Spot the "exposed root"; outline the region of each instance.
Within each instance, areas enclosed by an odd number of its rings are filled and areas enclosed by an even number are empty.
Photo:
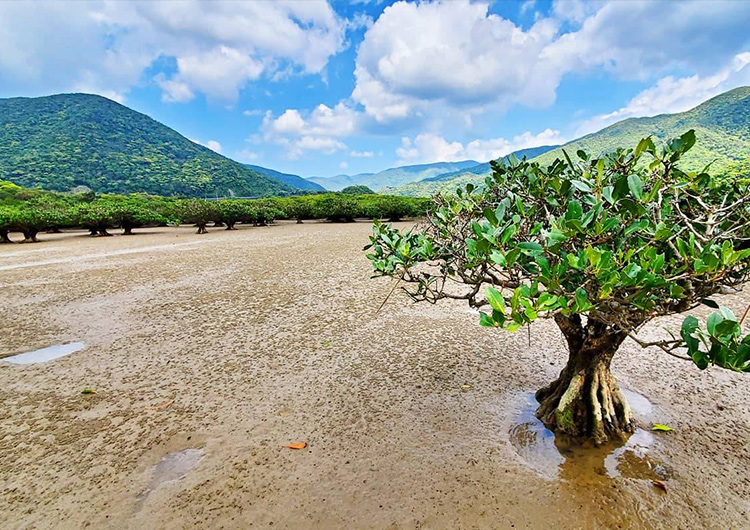
[[[631,410],[623,394],[619,388],[606,363],[600,361],[584,370],[580,370],[570,375],[570,371],[566,368],[555,382],[540,390],[536,395],[540,405],[535,415],[549,428],[557,432],[561,432],[576,438],[592,438],[597,445],[605,443],[612,437],[624,438],[635,430]]]

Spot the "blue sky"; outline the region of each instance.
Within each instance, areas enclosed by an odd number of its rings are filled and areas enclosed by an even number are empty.
[[[517,149],[567,141],[625,118],[685,110],[721,92],[750,83],[750,3],[738,1],[602,2],[561,1],[433,2],[206,2],[196,0],[181,2],[0,2],[0,97],[35,96],[64,92],[90,92],[113,98],[234,159],[306,176],[372,172],[397,165],[464,159],[489,160]]]

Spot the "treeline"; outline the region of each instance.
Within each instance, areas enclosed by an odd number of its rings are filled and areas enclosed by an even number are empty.
[[[108,236],[111,229],[122,229],[125,235],[132,234],[133,229],[149,226],[177,225],[186,223],[197,226],[199,234],[206,233],[209,224],[231,230],[239,223],[257,226],[267,225],[275,220],[328,220],[334,222],[352,222],[357,218],[397,220],[424,215],[429,201],[425,199],[378,195],[356,195],[335,193],[267,199],[227,199],[223,200],[183,199],[142,194],[122,195],[99,195],[92,192],[76,193],[60,193],[20,187],[8,182],[0,181],[0,243],[11,243],[10,232],[23,234],[23,242],[37,242],[40,232],[83,227],[93,236]]]

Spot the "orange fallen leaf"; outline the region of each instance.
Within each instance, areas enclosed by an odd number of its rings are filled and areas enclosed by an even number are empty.
[[[300,450],[306,448],[308,443],[304,442],[296,442],[285,446],[285,447],[296,450]]]
[[[145,407],[146,410],[162,410],[167,408],[174,403],[175,399],[172,399],[165,402],[151,406]]]
[[[659,480],[652,480],[652,484],[656,487],[662,490],[666,493],[667,491],[667,487],[665,483]]]

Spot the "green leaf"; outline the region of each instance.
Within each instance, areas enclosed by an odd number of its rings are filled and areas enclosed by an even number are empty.
[[[718,303],[710,299],[703,299],[702,298],[701,303],[709,307],[716,309],[720,308],[719,307]]]
[[[575,290],[574,298],[579,312],[584,312],[588,310],[593,307],[589,300],[586,291],[580,287]]]
[[[627,183],[632,195],[638,200],[642,199],[643,193],[643,184],[640,178],[636,174],[632,174],[628,176]]]
[[[592,189],[589,185],[582,181],[578,180],[571,180],[571,184],[576,188],[586,193],[591,193]]]
[[[484,327],[495,327],[496,324],[492,317],[483,312],[480,312],[480,325]]]
[[[652,430],[653,431],[670,432],[674,430],[670,427],[666,425],[657,423],[653,424],[651,431]]]
[[[492,308],[496,310],[505,313],[505,302],[504,298],[500,292],[492,287],[488,287],[486,293],[486,298]]]

